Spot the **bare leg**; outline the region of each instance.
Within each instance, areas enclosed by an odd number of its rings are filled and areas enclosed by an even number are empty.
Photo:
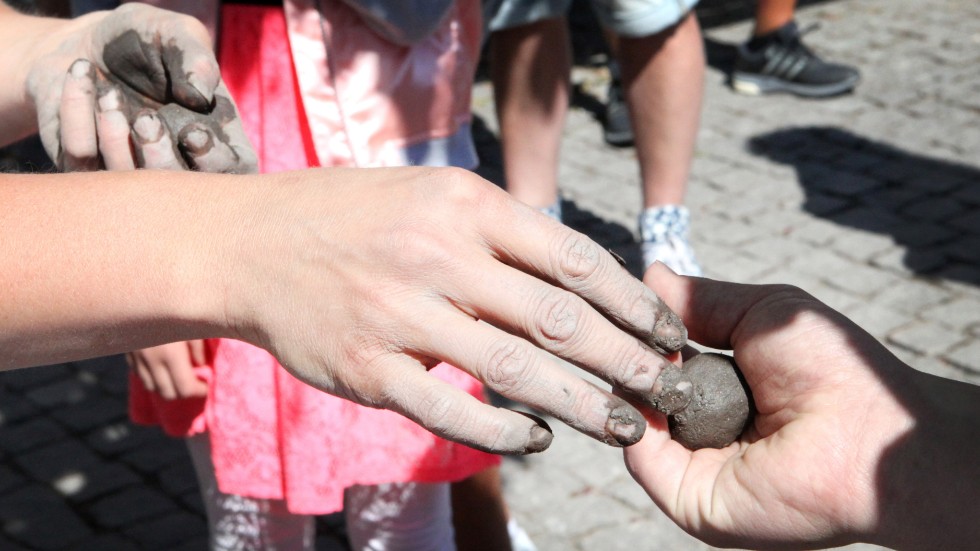
[[[753,36],[762,36],[770,33],[782,27],[794,19],[796,0],[758,0],[756,8],[755,25]]]
[[[705,68],[705,61],[700,29],[695,16],[689,15],[672,29],[657,34],[639,38],[619,38],[619,55],[623,81],[635,136],[635,144],[640,164],[645,208],[663,205],[678,205],[683,204],[700,118]]]
[[[561,17],[495,32],[491,38],[491,72],[499,123],[508,191],[517,199],[537,209],[554,205],[558,197],[557,176],[560,146],[569,99],[569,79],[571,63],[570,43],[565,18]]]
[[[479,551],[510,551],[511,545],[507,529],[508,515],[506,505],[502,494],[499,468],[492,467],[451,485],[453,517],[457,549]]]

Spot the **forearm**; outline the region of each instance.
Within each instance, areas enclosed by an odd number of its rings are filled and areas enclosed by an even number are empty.
[[[143,171],[138,173],[93,173],[52,176],[34,175],[0,175],[0,278],[0,368],[20,367],[131,350],[139,347],[198,337],[228,336],[223,300],[231,256],[244,223],[255,223],[246,213],[251,191],[262,186],[249,177]]]
[[[969,384],[924,374],[918,378],[920,393],[908,393],[908,407],[915,412],[914,428],[884,451],[876,473],[882,514],[876,543],[903,550],[958,549],[973,548],[980,539],[980,524],[976,520],[980,514],[980,473],[977,466],[980,450],[980,387]]]
[[[40,55],[47,48],[51,38],[63,32],[68,22],[63,20],[30,16],[18,12],[0,0],[0,75],[3,75],[4,85],[0,87],[0,119],[3,130],[0,134],[0,145],[8,144],[29,135],[37,130],[37,116],[33,105],[28,95],[26,84],[29,71]]]

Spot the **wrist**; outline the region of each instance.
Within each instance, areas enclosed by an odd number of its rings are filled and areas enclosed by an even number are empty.
[[[291,261],[282,251],[288,198],[296,191],[287,191],[287,183],[292,180],[288,174],[222,176],[215,186],[208,186],[208,213],[201,217],[201,245],[187,259],[191,276],[186,283],[185,293],[199,293],[189,305],[196,304],[196,312],[183,312],[187,316],[199,316],[224,336],[261,345],[267,341],[263,327],[263,311],[267,309],[274,284],[282,278]]]
[[[79,33],[94,20],[101,19],[108,12],[98,12],[72,20],[25,15],[4,6],[0,16],[0,34],[3,38],[0,54],[0,68],[3,72],[6,84],[0,91],[0,116],[5,123],[5,132],[1,139],[3,143],[9,143],[25,137],[37,131],[37,98],[42,91],[54,86],[60,86],[61,78],[75,57],[86,57],[77,43],[61,52],[74,33]]]
[[[180,240],[191,245],[180,252],[174,271],[174,292],[177,298],[171,302],[178,309],[172,315],[192,325],[203,325],[208,335],[250,341],[244,327],[250,313],[241,300],[244,275],[256,261],[248,249],[263,239],[259,227],[264,226],[262,219],[262,195],[268,187],[265,177],[250,175],[227,175],[194,173],[193,181],[177,184],[193,187],[195,199],[185,213],[183,231],[189,233]]]
[[[878,490],[880,517],[875,542],[896,549],[955,549],[968,548],[980,538],[980,526],[975,520],[980,510],[976,497],[980,492],[980,478],[977,474],[977,455],[980,451],[980,425],[976,421],[980,416],[980,387],[914,371],[908,392],[902,392],[903,404],[912,415],[910,429],[883,451],[875,473]]]

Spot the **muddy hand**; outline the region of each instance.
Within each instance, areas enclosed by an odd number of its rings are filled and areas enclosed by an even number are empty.
[[[284,263],[281,252],[251,249],[248,258],[261,263],[270,280],[228,300],[230,310],[248,314],[232,324],[244,330],[240,337],[271,350],[296,377],[316,387],[366,405],[396,410],[443,437],[499,453],[529,453],[544,450],[552,440],[547,425],[515,412],[489,406],[430,376],[426,370],[442,360],[471,374],[499,393],[558,419],[600,441],[617,446],[633,445],[643,434],[646,425],[638,410],[621,398],[585,380],[553,358],[553,354],[648,402],[658,374],[671,363],[655,350],[677,350],[686,340],[684,327],[655,294],[627,272],[600,245],[513,200],[509,195],[468,171],[424,168],[307,171],[277,175],[277,194],[256,200],[271,212],[288,214],[301,222],[286,227],[284,241],[304,253]],[[290,293],[303,288],[326,304],[303,302],[270,306],[267,297]],[[330,191],[328,204],[317,199],[325,184]],[[248,272],[235,272],[234,278],[248,277]]]
[[[111,12],[98,12],[73,21],[67,32],[58,35],[60,42],[34,66],[28,78],[28,89],[38,112],[38,126],[45,148],[61,169],[67,170],[122,169],[143,167],[134,128],[132,144],[122,129],[124,120],[131,129],[147,110],[157,111],[172,144],[178,167],[206,170],[213,166],[220,172],[247,173],[256,171],[256,157],[244,134],[234,103],[223,85],[207,32],[200,23],[189,17],[139,4],[128,4]],[[200,147],[182,148],[181,135],[190,133],[192,128],[207,128],[210,141],[204,146],[214,148],[214,152],[203,152]],[[203,156],[208,159],[203,166],[196,160]]]

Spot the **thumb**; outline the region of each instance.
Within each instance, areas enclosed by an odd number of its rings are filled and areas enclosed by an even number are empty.
[[[185,32],[181,29],[177,29],[172,37],[164,35],[162,56],[163,62],[171,78],[171,90],[174,101],[197,112],[209,112],[213,104],[215,90],[220,80],[220,71],[205,30],[203,38],[198,33]]]

